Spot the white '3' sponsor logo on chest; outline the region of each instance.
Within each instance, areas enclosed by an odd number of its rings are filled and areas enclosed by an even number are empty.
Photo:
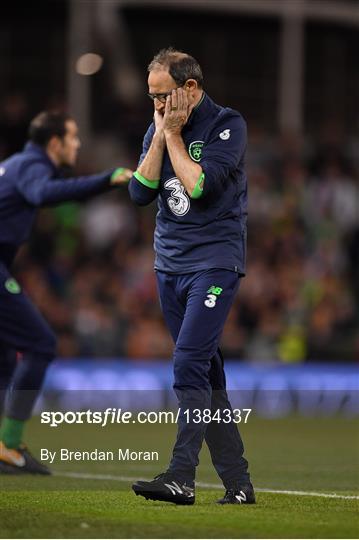
[[[230,137],[230,129],[226,129],[222,131],[219,135],[219,137],[223,140],[228,140]]]
[[[170,209],[175,215],[180,216],[184,216],[189,211],[190,207],[190,203],[189,198],[185,191],[185,189],[177,177],[173,177],[164,183],[164,188],[171,191],[171,196],[167,200],[168,205]]]

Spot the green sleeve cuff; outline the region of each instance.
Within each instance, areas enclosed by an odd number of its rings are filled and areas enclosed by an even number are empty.
[[[155,180],[151,181],[148,180],[144,177],[137,171],[136,170],[133,174],[134,177],[141,183],[147,187],[151,188],[152,189],[157,189],[159,186],[159,180]]]
[[[200,186],[204,181],[205,177],[205,173],[202,172],[195,186],[191,195],[191,198],[194,199],[198,199],[202,196],[203,192],[203,185],[201,188]]]

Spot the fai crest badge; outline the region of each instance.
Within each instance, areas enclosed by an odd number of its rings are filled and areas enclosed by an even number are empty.
[[[189,154],[192,160],[196,162],[200,162],[202,155],[202,150],[204,143],[203,141],[193,141],[189,146]]]

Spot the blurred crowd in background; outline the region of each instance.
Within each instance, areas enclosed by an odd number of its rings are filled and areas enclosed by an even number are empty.
[[[290,134],[276,138],[265,133],[257,125],[249,125],[249,141],[247,155],[247,170],[249,182],[249,202],[247,275],[242,281],[239,293],[224,330],[222,348],[226,357],[254,361],[272,361],[291,362],[332,360],[359,361],[359,182],[358,141],[346,138],[337,124],[322,125],[322,135],[315,140]],[[31,296],[58,335],[58,356],[63,357],[127,357],[135,359],[171,359],[173,345],[160,311],[153,268],[153,234],[157,204],[138,209],[131,203],[125,186],[114,191],[82,204],[69,203],[56,208],[41,210],[30,241],[18,255],[14,271],[26,292]],[[28,124],[26,100],[20,95],[11,94],[2,101],[0,115],[0,160],[23,147]],[[90,162],[76,173],[96,172]]]

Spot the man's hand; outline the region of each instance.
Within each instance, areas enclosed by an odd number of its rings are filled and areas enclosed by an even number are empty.
[[[160,112],[155,109],[154,115],[154,119],[155,129],[156,133],[162,136],[163,136],[164,118],[164,117]]]
[[[165,147],[165,137],[163,128],[164,124],[164,115],[155,109],[154,116],[155,132],[154,136],[154,140],[157,140],[161,147]]]
[[[189,114],[189,107],[187,93],[181,88],[173,89],[171,96],[167,97],[164,117],[163,118],[164,122],[163,129],[166,136],[166,133],[173,134],[180,134],[184,125],[186,124]]]
[[[129,169],[120,167],[122,168],[117,168],[112,175],[110,180],[110,184],[113,185],[125,184],[129,181],[133,174],[133,171]]]

